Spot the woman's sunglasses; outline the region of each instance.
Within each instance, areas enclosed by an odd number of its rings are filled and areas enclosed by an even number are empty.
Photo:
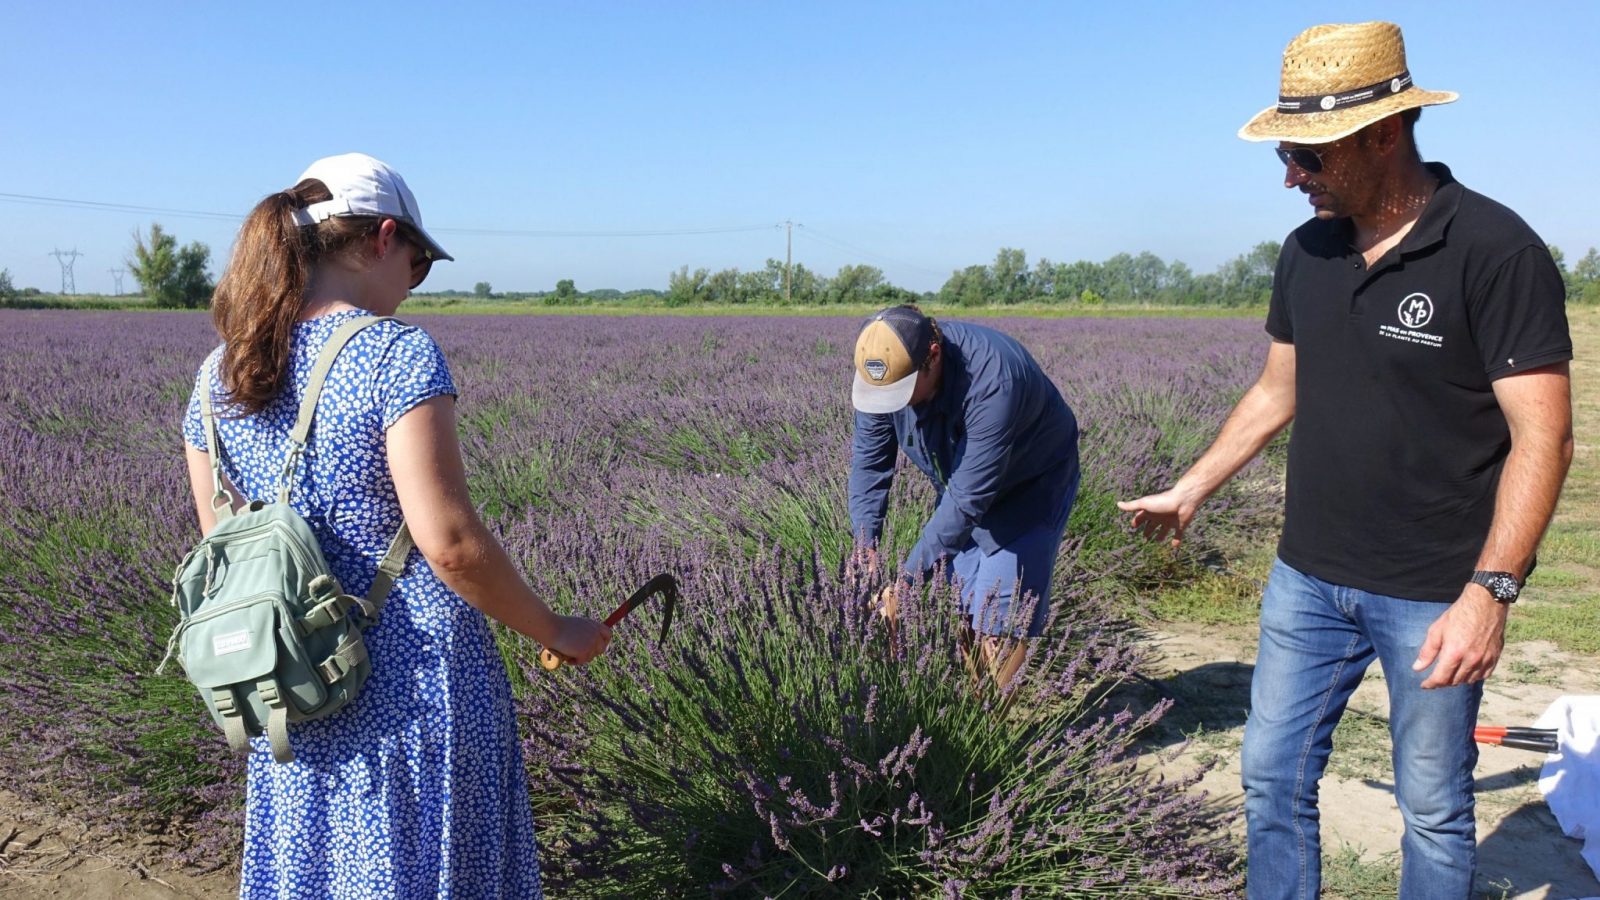
[[[1323,167],[1322,156],[1320,152],[1309,147],[1294,147],[1290,148],[1278,147],[1275,151],[1281,162],[1286,166],[1292,163],[1309,174],[1319,173]]]
[[[402,233],[406,239],[415,249],[410,265],[411,269],[411,281],[410,288],[415,289],[424,281],[430,272],[434,260],[432,251],[414,230],[407,228],[403,228]]]

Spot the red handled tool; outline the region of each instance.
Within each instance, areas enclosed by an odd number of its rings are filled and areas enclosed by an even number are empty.
[[[608,627],[614,627],[634,609],[645,601],[658,594],[663,596],[663,618],[658,642],[665,640],[678,597],[677,582],[671,574],[660,574],[649,580],[609,615],[603,622]],[[568,660],[547,648],[540,651],[539,662],[544,669],[553,671]]]
[[[1523,727],[1491,726],[1477,726],[1474,730],[1474,740],[1479,743],[1550,753],[1556,752],[1560,749],[1556,730]]]

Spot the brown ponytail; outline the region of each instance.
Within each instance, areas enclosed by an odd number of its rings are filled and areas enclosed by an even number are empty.
[[[212,303],[213,322],[225,345],[219,376],[228,400],[241,416],[259,413],[284,389],[288,377],[293,327],[298,320],[315,267],[324,259],[346,251],[376,232],[382,220],[374,217],[332,217],[314,226],[301,227],[294,221],[294,211],[333,197],[320,180],[306,179],[290,189],[267,196],[251,211],[241,228],[229,262],[217,286]]]

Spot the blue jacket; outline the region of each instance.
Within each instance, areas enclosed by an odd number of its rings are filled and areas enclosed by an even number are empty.
[[[1077,424],[1073,413],[1039,365],[1015,339],[987,327],[958,322],[941,322],[943,368],[939,393],[925,404],[888,414],[856,413],[849,492],[851,521],[856,540],[870,543],[879,540],[898,450],[933,480],[938,496],[936,509],[902,568],[905,574],[929,573],[941,557],[957,555],[971,543],[992,554],[1029,530],[1053,522],[1078,474]]]

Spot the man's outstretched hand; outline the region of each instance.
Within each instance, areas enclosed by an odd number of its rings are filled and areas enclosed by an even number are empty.
[[[1133,513],[1130,524],[1133,528],[1142,531],[1146,538],[1156,541],[1170,541],[1170,546],[1175,549],[1181,544],[1184,532],[1194,517],[1201,502],[1175,487],[1164,492],[1145,496],[1131,501],[1118,501],[1117,506],[1121,511]]]

